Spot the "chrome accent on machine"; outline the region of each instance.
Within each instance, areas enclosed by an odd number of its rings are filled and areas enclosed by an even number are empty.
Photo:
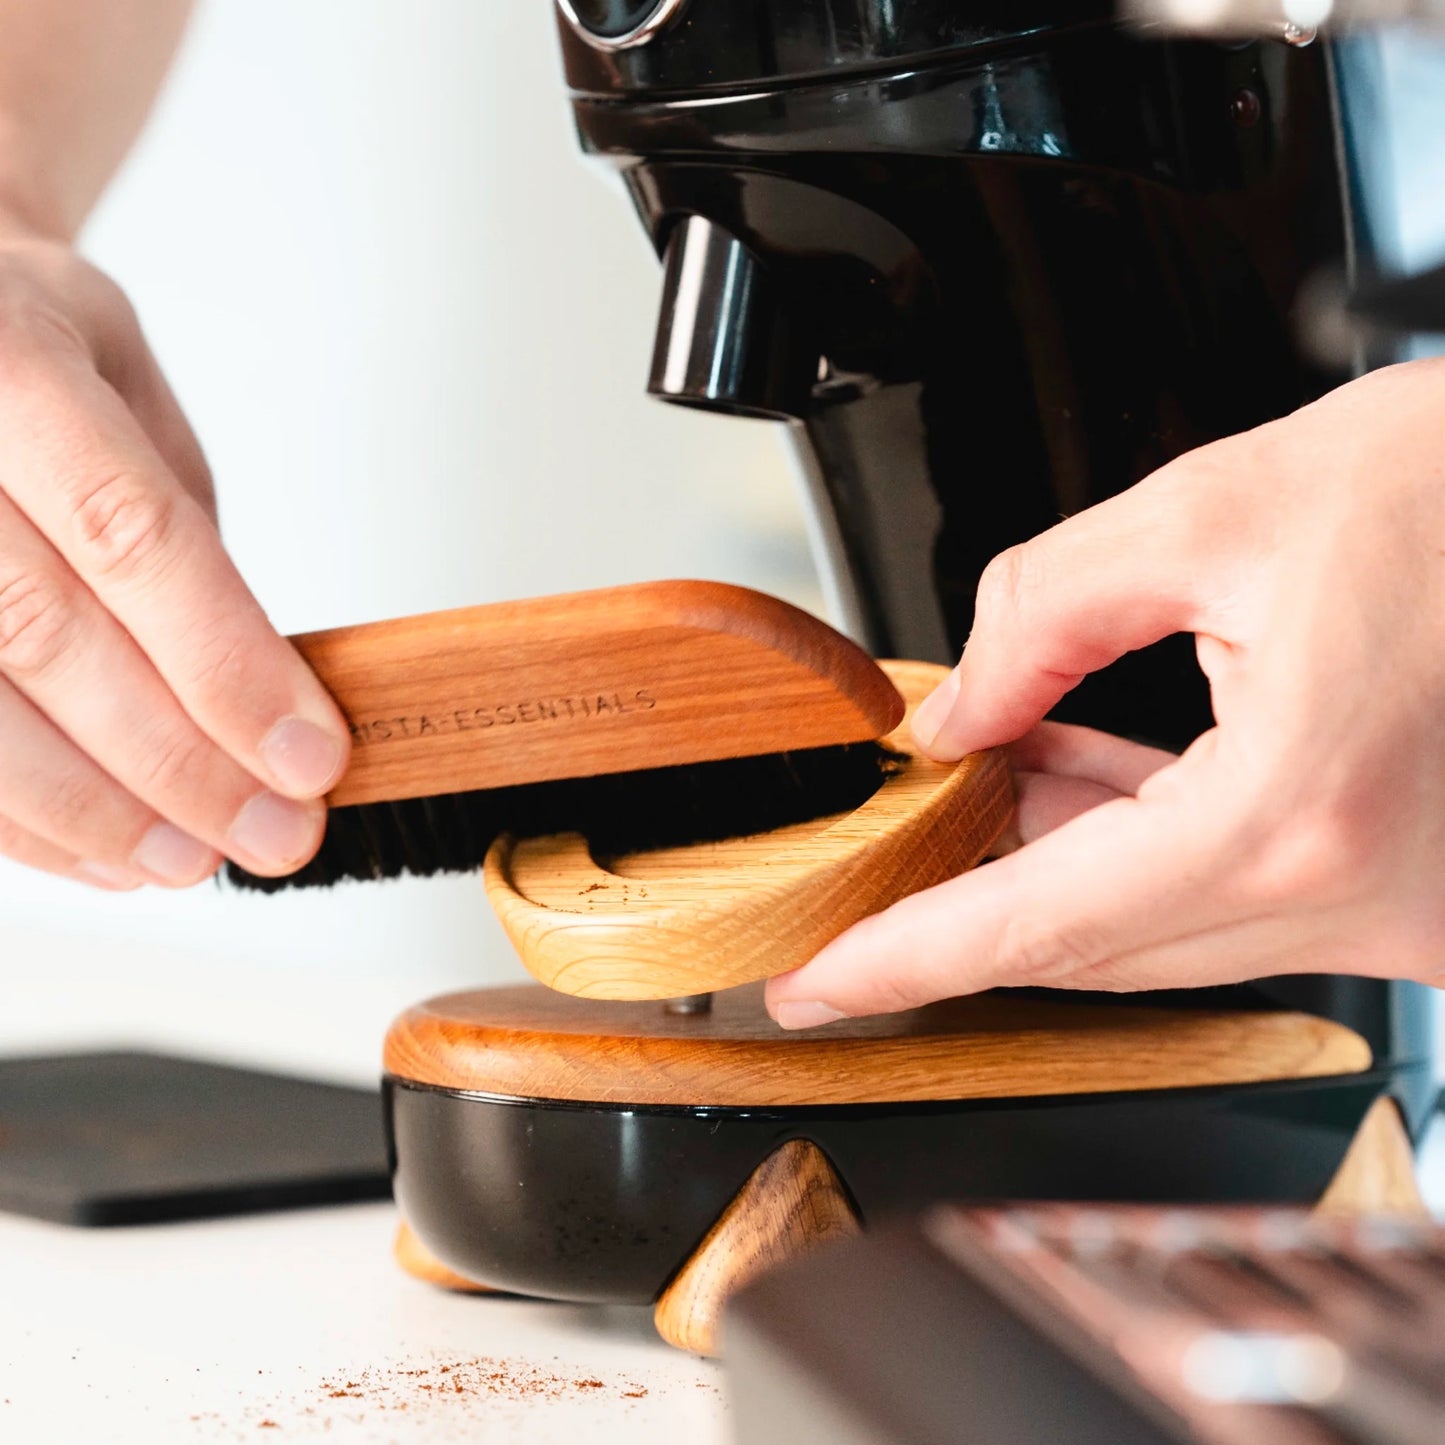
[[[591,30],[580,17],[572,0],[557,0],[558,7],[577,35],[587,44],[601,51],[621,51],[644,45],[671,23],[687,4],[687,0],[661,0],[645,19],[628,31],[613,37],[600,35]]]

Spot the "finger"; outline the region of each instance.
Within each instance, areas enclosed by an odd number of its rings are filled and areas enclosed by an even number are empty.
[[[918,743],[930,756],[947,761],[1019,738],[1084,677],[1131,651],[1179,631],[1191,631],[1199,611],[1197,568],[1189,564],[1192,547],[1181,506],[1156,504],[1160,489],[1145,484],[1089,509],[993,560],[981,579],[973,628],[959,666],[916,713],[913,728]]]
[[[349,732],[334,703],[291,645],[277,636],[227,556],[204,508],[181,487],[114,390],[93,371],[83,350],[19,345],[11,349],[0,393],[0,484],[128,631],[195,722],[246,769],[281,793],[298,798],[320,797],[340,776],[349,752]]]
[[[87,863],[24,829],[7,818],[0,816],[0,856],[33,869],[66,878],[108,891],[130,891],[139,885],[139,880],[119,872],[113,874],[103,866]]]
[[[89,266],[68,267],[64,283],[81,294],[83,303],[71,313],[82,332],[99,374],[116,390],[163,460],[213,522],[217,519],[212,478],[201,448],[145,338],[138,317],[124,292],[102,273]]]
[[[1408,962],[1396,951],[1381,956],[1354,936],[1344,920],[1332,913],[1304,914],[1292,910],[1286,915],[1251,915],[1241,918],[1213,920],[1208,927],[1113,956],[1086,971],[1067,976],[1056,987],[1114,992],[1129,992],[1187,987],[1211,987],[1294,973],[1347,973],[1366,976],[1397,977]]]
[[[999,985],[1077,986],[1114,958],[1206,932],[1218,917],[1241,919],[1250,909],[1228,886],[1231,851],[1217,823],[1212,826],[1183,801],[1198,788],[1154,788],[1145,798],[1121,798],[1094,808],[999,861],[912,897],[850,929],[801,969],[769,981],[768,1008],[784,1027],[804,1026],[833,1017],[887,1012]]]
[[[1054,776],[1049,774],[1021,772],[1015,774],[1016,811],[1013,843],[1015,848],[1030,843],[1086,812],[1126,795],[1086,779]]]
[[[212,476],[200,444],[168,382],[136,326],[127,354],[131,359],[122,377],[108,377],[164,462],[189,495],[196,500],[212,524],[217,523],[217,506]]]
[[[1146,780],[1163,768],[1178,761],[1178,755],[1167,750],[1138,743],[1093,728],[1043,721],[1009,747],[1009,760],[1016,769],[1086,780],[1117,794],[1135,795]]]
[[[0,775],[0,814],[19,828],[75,859],[94,878],[105,878],[116,886],[138,886],[143,880],[173,885],[195,883],[215,872],[220,855],[190,843],[190,862],[181,878],[152,873],[145,877],[136,857],[151,832],[163,821],[110,777],[9,684],[0,679],[0,734],[6,741],[6,767]],[[152,850],[165,842],[163,834],[151,843]]]
[[[1056,829],[1080,814],[1123,796],[1133,796],[1148,779],[1177,759],[1175,754],[1087,728],[1044,721],[1008,749],[1014,771],[1016,806],[1014,823],[992,850],[992,856],[1001,856]]]
[[[78,746],[133,795],[167,821],[152,826],[131,858],[142,871],[183,887],[214,870],[217,849],[252,871],[271,876],[292,872],[314,854],[324,829],[324,808],[320,803],[287,799],[261,788],[251,774],[220,750],[191,720],[136,644],[5,497],[0,494],[0,672]]]

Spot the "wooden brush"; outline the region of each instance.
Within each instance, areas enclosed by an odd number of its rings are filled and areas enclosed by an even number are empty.
[[[230,865],[231,881],[260,890],[479,868],[497,835],[537,836],[576,829],[616,853],[745,835],[854,809],[875,792],[897,762],[877,741],[898,724],[905,706],[896,688],[866,653],[822,622],[772,597],[720,583],[651,583],[464,609],[302,635],[292,639],[347,715],[354,741],[351,766],[333,792],[325,842],[314,861],[287,878],[262,878]]]

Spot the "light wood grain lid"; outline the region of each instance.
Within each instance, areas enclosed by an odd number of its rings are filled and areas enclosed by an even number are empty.
[[[884,741],[898,756],[898,765],[867,800],[852,811],[743,837],[640,853],[604,862],[595,858],[587,839],[575,833],[520,840],[500,837],[488,853],[483,878],[490,903],[526,967],[540,981],[559,992],[596,999],[661,999],[724,989],[797,968],[853,923],[909,895],[963,873],[985,857],[1014,817],[1014,785],[1002,752],[976,753],[947,766],[917,755],[906,717]],[[886,660],[881,667],[913,710],[948,674],[937,664]]]

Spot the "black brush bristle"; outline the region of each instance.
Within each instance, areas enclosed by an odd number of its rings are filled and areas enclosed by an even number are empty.
[[[332,809],[319,854],[301,870],[282,878],[264,878],[228,863],[226,876],[236,886],[269,893],[290,888],[329,886],[345,879],[376,880],[400,876],[473,871],[480,866],[492,841],[503,832],[532,837],[572,830],[586,835],[597,855],[606,856],[738,837],[851,811],[862,805],[907,759],[877,743],[860,743],[729,760]]]

